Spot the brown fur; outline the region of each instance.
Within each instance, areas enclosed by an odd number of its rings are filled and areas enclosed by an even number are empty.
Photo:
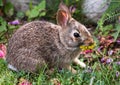
[[[59,20],[61,22],[59,26],[49,22],[43,21],[34,21],[26,24],[19,28],[12,36],[8,43],[7,54],[6,59],[8,63],[16,68],[18,69],[16,70],[23,70],[29,72],[35,72],[42,68],[43,66],[47,64],[49,68],[51,68],[58,67],[67,69],[72,70],[73,73],[77,73],[76,72],[70,65],[74,60],[74,59],[78,58],[80,51],[79,45],[88,44],[93,42],[93,40],[90,34],[87,30],[84,25],[81,24],[71,17],[69,17],[69,21],[65,16],[57,14],[63,19],[57,18],[58,24],[59,24]],[[65,7],[67,6],[63,5],[62,8],[59,8],[59,12],[60,10],[61,14],[64,10],[64,13],[69,14],[71,14],[66,12],[69,12],[63,9],[61,9]],[[74,31],[79,33],[80,37],[79,38],[75,38],[73,35]],[[80,61],[79,60],[75,60],[75,61],[78,65]],[[63,20],[68,20],[64,22]],[[88,42],[85,42],[86,41]]]

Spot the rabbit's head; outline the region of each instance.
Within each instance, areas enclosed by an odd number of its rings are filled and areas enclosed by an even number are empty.
[[[59,26],[60,24],[61,28],[62,29],[59,29],[60,36],[61,42],[65,45],[63,46],[67,46],[65,47],[69,49],[74,49],[79,48],[79,46],[83,45],[87,45],[87,46],[93,43],[93,39],[90,33],[85,26],[80,23],[73,18],[72,19],[71,13],[67,6],[65,4],[61,3],[60,2],[59,8],[57,14],[57,22]]]

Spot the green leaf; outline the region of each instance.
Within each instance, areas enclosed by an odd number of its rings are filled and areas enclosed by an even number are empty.
[[[16,16],[18,16],[16,17],[21,19],[25,16],[23,12],[22,11],[18,11],[20,12],[17,12]]]
[[[47,13],[44,12],[41,12],[39,15],[39,17],[43,16]]]
[[[112,29],[113,29],[113,25],[106,25],[108,26],[104,26],[103,29],[104,32],[108,31]]]
[[[0,0],[0,6],[3,6],[3,4],[2,0]]]
[[[4,10],[5,14],[10,17],[11,16],[14,14],[14,6],[9,2],[7,3],[6,4]]]
[[[34,18],[38,16],[39,14],[39,10],[34,9],[30,11],[29,12],[29,18]],[[35,8],[36,8],[36,7],[35,6]]]
[[[0,32],[6,31],[7,30],[6,26],[7,24],[5,20],[1,17],[0,18]]]
[[[29,8],[32,9],[33,7],[33,5],[32,0],[30,0],[29,4]]]
[[[120,24],[117,24],[116,27],[116,32],[112,34],[112,37],[113,35],[115,42],[118,37],[120,33]]]
[[[9,29],[9,30],[13,30],[18,27],[13,25],[8,25]]]
[[[43,2],[42,0],[40,4],[37,5],[39,6],[35,6],[32,10],[28,10],[26,13],[26,14],[28,17],[30,19],[40,16],[40,17],[45,15],[45,12],[40,12],[44,10],[45,10],[45,4],[46,6],[45,0],[43,0]]]
[[[43,0],[38,6],[38,7],[40,11],[45,9],[46,4],[45,0]]]

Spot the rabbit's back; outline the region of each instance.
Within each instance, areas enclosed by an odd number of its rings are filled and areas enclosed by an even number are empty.
[[[31,22],[23,26],[16,31],[11,38],[8,43],[8,47],[7,54],[6,58],[8,63],[16,67],[19,67],[16,69],[30,70],[36,66],[37,65],[33,65],[37,62],[38,64],[42,64],[46,62],[51,61],[51,58],[47,58],[51,55],[54,56],[51,54],[57,55],[57,52],[54,51],[57,51],[57,46],[56,48],[55,42],[56,38],[58,40],[59,35],[58,30],[60,27],[51,23],[43,21],[34,21],[32,22]],[[28,66],[28,69],[27,68],[26,66]],[[24,65],[21,65],[22,64]]]

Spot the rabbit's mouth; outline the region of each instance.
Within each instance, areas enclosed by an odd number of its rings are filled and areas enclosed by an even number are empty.
[[[92,38],[88,38],[83,41],[85,46],[90,46],[94,44],[94,40]]]
[[[73,44],[68,44],[68,47],[73,48],[78,48],[83,45],[85,44],[82,42],[79,43],[73,43],[75,44],[71,43]]]
[[[85,44],[82,42],[81,42],[76,46],[79,47],[83,45]]]
[[[69,49],[70,50],[74,50],[79,49],[80,46],[85,44],[81,43],[74,43],[66,42],[68,43],[64,44],[65,48]]]

